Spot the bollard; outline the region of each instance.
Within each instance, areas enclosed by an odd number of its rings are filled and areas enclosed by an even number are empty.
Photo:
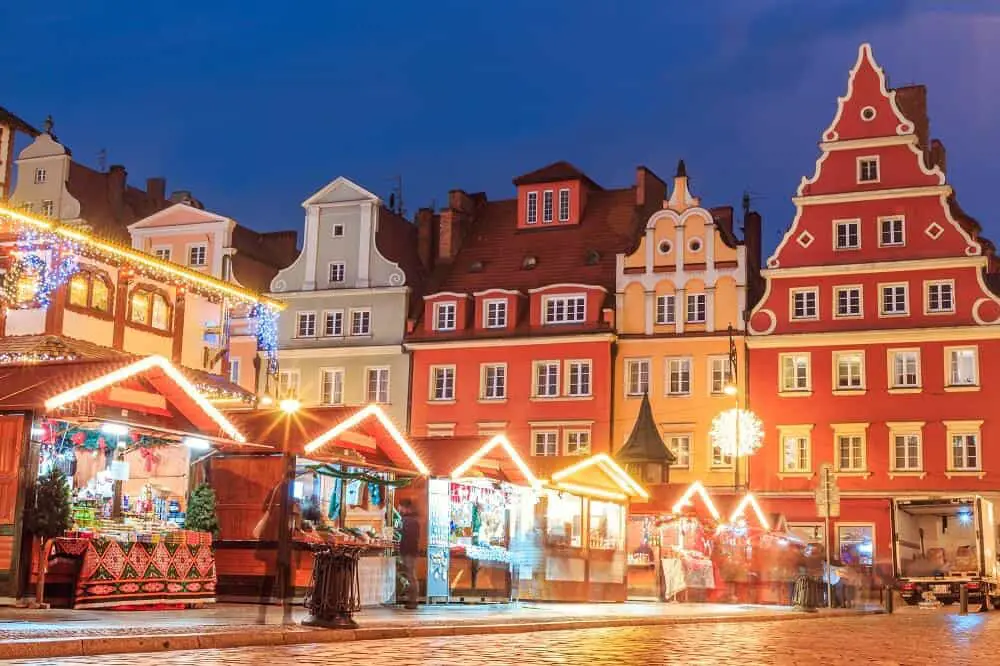
[[[960,615],[968,615],[968,589],[965,584],[961,584],[960,587],[960,598],[959,596],[960,606],[959,611]]]
[[[894,592],[892,586],[888,585],[884,585],[884,608],[887,613],[891,614],[894,610]]]

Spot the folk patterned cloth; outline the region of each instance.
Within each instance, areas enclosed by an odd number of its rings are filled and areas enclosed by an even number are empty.
[[[191,603],[211,603],[215,601],[216,573],[214,554],[210,542],[188,539],[183,543],[155,543],[123,542],[107,539],[58,538],[55,544],[54,555],[84,558],[77,581],[74,608],[104,608],[139,605]]]

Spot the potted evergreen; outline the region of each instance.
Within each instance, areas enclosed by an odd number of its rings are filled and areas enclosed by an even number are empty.
[[[71,527],[72,523],[70,499],[70,491],[65,474],[54,466],[36,481],[34,491],[28,494],[25,510],[25,527],[38,541],[38,562],[40,571],[46,566],[44,546],[48,540],[61,535]],[[35,598],[40,602],[44,597],[44,578],[39,575]]]
[[[203,483],[194,488],[189,497],[184,526],[187,530],[212,533],[214,539],[219,536],[219,524],[216,512],[216,497],[213,489],[207,484]]]

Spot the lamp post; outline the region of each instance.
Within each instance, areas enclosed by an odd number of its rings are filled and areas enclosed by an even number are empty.
[[[738,492],[740,484],[740,474],[739,467],[741,442],[740,424],[741,420],[738,381],[738,359],[733,327],[730,323],[728,328],[729,346],[729,357],[730,377],[724,388],[724,393],[734,397],[736,416],[734,420],[735,438],[735,445],[733,454],[734,472],[734,490]]]

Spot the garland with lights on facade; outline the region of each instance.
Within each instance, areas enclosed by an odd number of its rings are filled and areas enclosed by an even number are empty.
[[[306,468],[320,475],[333,477],[347,481],[358,480],[373,485],[388,486],[394,488],[401,488],[407,486],[411,483],[412,479],[407,477],[390,480],[381,477],[367,472],[352,472],[338,469],[330,464],[307,465]]]
[[[67,361],[74,361],[80,359],[79,355],[74,353],[60,354],[51,354],[43,352],[12,352],[8,353],[0,353],[0,366],[5,365],[20,365],[36,363]]]
[[[63,254],[61,259],[55,267],[50,269],[47,261],[37,254],[18,252],[4,275],[2,293],[2,297],[7,307],[16,308],[48,307],[52,293],[71,278],[80,268],[75,254]],[[18,300],[19,282],[27,276],[31,276],[35,282],[34,299],[23,301]]]
[[[256,335],[258,350],[267,353],[270,359],[278,349],[278,323],[279,312],[274,308],[264,303],[255,303],[251,309],[250,316],[256,320]]]

